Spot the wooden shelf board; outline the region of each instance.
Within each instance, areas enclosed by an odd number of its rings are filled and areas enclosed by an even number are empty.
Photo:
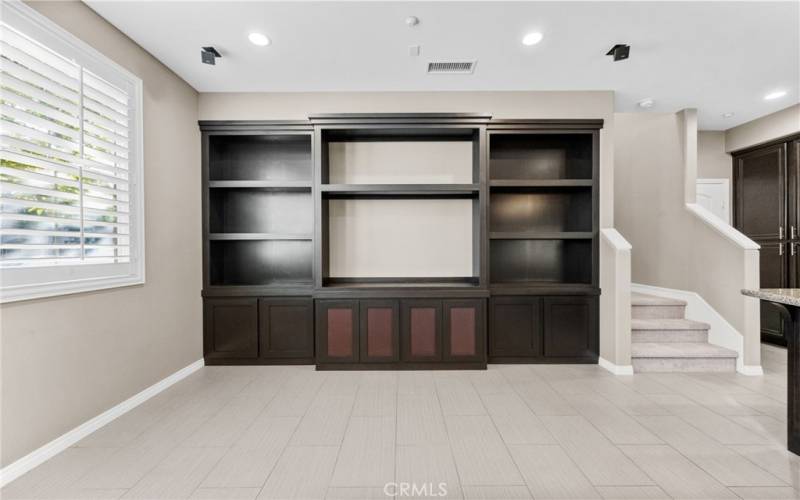
[[[390,196],[394,195],[407,196],[442,196],[465,195],[471,196],[476,195],[480,190],[479,184],[471,184],[323,184],[320,189],[323,194],[332,195],[351,195]]]
[[[209,188],[257,188],[283,190],[290,190],[288,189],[310,191],[312,186],[311,181],[273,181],[251,180],[215,180],[209,182]]]
[[[588,240],[594,238],[594,233],[590,232],[549,232],[528,231],[524,232],[490,232],[490,240],[541,239],[553,240],[566,239],[584,239]]]
[[[233,241],[256,240],[292,240],[311,241],[312,239],[311,235],[291,235],[268,233],[209,233],[209,240],[214,241]]]
[[[552,180],[491,180],[489,183],[491,187],[508,187],[512,188],[535,187],[592,187],[594,181],[590,179],[554,179]]]

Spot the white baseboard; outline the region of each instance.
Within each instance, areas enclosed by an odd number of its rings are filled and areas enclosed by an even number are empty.
[[[760,376],[764,375],[762,366],[754,365],[744,365],[740,368],[737,367],[737,371],[738,371],[744,375],[753,376]]]
[[[764,375],[761,366],[752,365],[744,366],[743,361],[743,335],[736,329],[698,294],[696,292],[631,283],[631,291],[657,296],[682,300],[687,303],[686,312],[686,318],[707,323],[711,326],[709,333],[709,342],[738,352],[736,364],[737,372],[747,375]]]
[[[616,375],[633,375],[633,369],[631,365],[617,365],[599,356],[598,362],[599,366],[603,368]]]
[[[0,487],[3,487],[15,479],[36,467],[127,412],[198,370],[204,366],[204,360],[200,359],[156,383],[99,415],[89,420],[5,467],[0,470]]]

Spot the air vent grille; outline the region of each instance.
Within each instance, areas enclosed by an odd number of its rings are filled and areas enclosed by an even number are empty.
[[[427,72],[430,74],[472,74],[476,63],[476,61],[439,61],[437,62],[429,62]]]

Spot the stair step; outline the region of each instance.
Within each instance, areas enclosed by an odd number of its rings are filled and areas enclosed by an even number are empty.
[[[664,342],[671,343],[678,342],[707,343],[708,339],[708,331],[710,327],[708,324],[691,320],[683,319],[633,319],[631,322],[631,343]]]
[[[637,319],[681,319],[685,317],[686,302],[678,300],[634,293],[631,297],[632,311],[632,318]]]
[[[632,364],[635,372],[733,372],[736,368],[736,359],[738,355],[735,351],[713,344],[694,342],[642,342],[631,344]]]
[[[687,319],[631,319],[631,330],[706,330],[710,329],[710,325],[706,323]]]
[[[686,306],[687,302],[679,299],[665,298],[641,293],[633,292],[631,295],[631,304],[634,306]]]

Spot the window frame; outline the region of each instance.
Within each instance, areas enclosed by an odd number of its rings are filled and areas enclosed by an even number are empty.
[[[0,2],[0,11],[4,22],[62,56],[74,61],[80,66],[116,85],[130,90],[132,120],[130,126],[129,159],[130,225],[130,261],[126,263],[66,264],[12,268],[0,268],[0,303],[5,303],[145,284],[145,220],[143,122],[143,83],[141,79],[31,7],[18,0]]]

